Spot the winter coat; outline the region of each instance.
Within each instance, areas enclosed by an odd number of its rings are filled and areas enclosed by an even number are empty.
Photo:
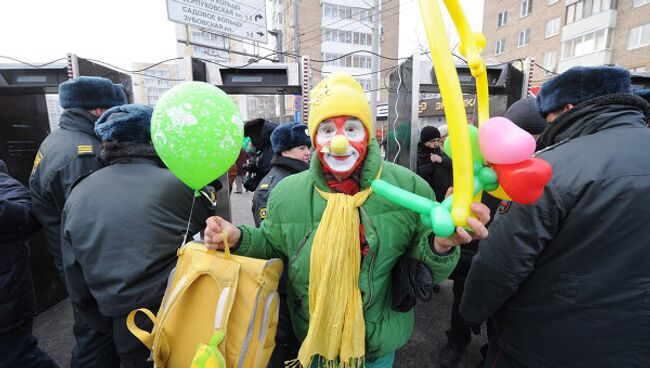
[[[176,251],[182,245],[193,200],[193,191],[186,186],[156,160],[129,154],[122,158],[111,158],[111,165],[95,172],[82,180],[74,187],[63,210],[62,239],[62,249],[66,281],[71,301],[81,310],[95,303],[103,315],[112,317],[126,314],[135,308],[143,306],[152,307],[158,306],[162,298],[168,277],[177,260]],[[189,227],[189,237],[203,229],[210,212],[200,199],[194,205],[192,222]]]
[[[253,199],[252,211],[256,227],[259,227],[261,223],[266,217],[266,210],[269,194],[279,181],[286,177],[309,169],[309,164],[300,160],[281,156],[276,154],[271,161],[272,167],[268,174],[261,180],[255,192]]]
[[[58,271],[62,271],[60,243],[61,212],[63,208],[71,187],[78,178],[99,169],[103,166],[97,158],[101,149],[101,144],[94,132],[94,123],[97,117],[82,109],[72,108],[64,111],[59,122],[60,129],[56,129],[44,140],[39,149],[29,183],[34,214],[42,225],[47,239],[49,253],[53,256],[55,265]]]
[[[409,340],[413,331],[414,319],[413,311],[401,313],[391,309],[391,270],[402,254],[407,254],[422,261],[431,269],[436,283],[446,279],[458,260],[458,248],[449,255],[442,256],[434,254],[429,243],[432,231],[422,223],[418,214],[393,203],[376,194],[371,194],[359,209],[360,217],[370,249],[361,264],[359,280],[366,326],[366,358],[371,361],[397,350]],[[289,176],[280,182],[271,193],[268,202],[267,217],[259,229],[241,225],[242,239],[236,253],[263,259],[281,257],[288,269],[288,299],[293,328],[299,340],[304,340],[308,329],[309,307],[309,274],[311,249],[315,233],[327,203],[314,188],[330,192],[321,164],[315,153],[308,171]],[[366,189],[382,167],[381,179],[427,198],[432,198],[433,194],[427,183],[407,169],[381,160],[378,145],[373,141],[369,146],[361,174],[361,188]]]
[[[38,230],[39,224],[33,216],[28,189],[4,171],[0,171],[0,335],[23,325],[31,326],[31,322],[35,308],[31,280],[29,272],[29,252],[25,243],[29,236]]]
[[[417,170],[417,174],[427,181],[433,190],[437,201],[441,202],[445,197],[447,190],[452,184],[452,160],[440,149],[432,149],[425,146],[421,143],[418,143]],[[433,163],[430,158],[430,154],[437,154],[442,158],[442,162],[438,163]]]
[[[541,138],[552,144],[538,156],[552,164],[553,176],[538,201],[530,205],[511,204],[501,208],[490,227],[490,235],[480,246],[469,273],[461,305],[461,313],[468,321],[481,322],[496,314],[498,344],[505,353],[527,367],[648,367],[650,363],[650,281],[647,225],[650,221],[650,162],[647,158],[650,131],[646,126],[642,109],[649,107],[645,102],[630,95],[609,95],[580,103],[554,121]]]

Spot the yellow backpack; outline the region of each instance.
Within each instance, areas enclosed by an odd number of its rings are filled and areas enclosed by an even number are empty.
[[[277,287],[282,271],[282,263],[280,259],[263,260],[231,255],[227,247],[224,253],[207,249],[202,243],[191,242],[179,249],[177,267],[171,272],[161,306],[156,317],[148,309],[138,309],[131,312],[127,319],[127,327],[138,339],[152,351],[154,367],[186,368],[190,366],[198,346],[209,342],[218,330],[224,333],[225,339],[217,346],[225,358],[227,368],[266,367],[274,348],[280,301]],[[145,313],[154,323],[152,333],[142,330],[135,325],[134,318],[138,311]]]

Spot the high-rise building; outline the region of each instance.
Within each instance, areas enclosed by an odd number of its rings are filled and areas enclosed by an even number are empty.
[[[387,102],[388,92],[383,88],[383,79],[395,65],[398,53],[399,1],[380,0],[378,8],[373,8],[373,0],[271,0],[274,26],[283,31],[283,51],[310,57],[312,70],[312,87],[323,78],[334,71],[343,71],[355,77],[366,91],[371,91],[371,72],[373,25],[373,16],[380,16],[379,38],[379,54],[392,59],[379,58],[379,70],[378,101]],[[288,110],[293,109],[293,104],[287,104]],[[294,14],[297,9],[297,18]]]
[[[533,85],[538,85],[556,73],[560,73],[574,66],[618,65],[633,71],[650,71],[650,0],[485,0],[483,30],[487,40],[485,56],[488,61],[504,62],[529,57],[534,58],[539,67],[534,68],[532,80]]]
[[[178,63],[165,63],[153,66],[147,63],[135,62],[132,65],[133,70],[142,70],[142,72],[133,73],[134,99],[135,102],[153,107],[164,93],[175,85],[180,82]]]

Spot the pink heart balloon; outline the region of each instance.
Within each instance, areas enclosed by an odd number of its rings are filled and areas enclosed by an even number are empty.
[[[493,117],[483,123],[479,129],[479,143],[481,151],[486,161],[496,164],[514,164],[525,160],[531,157],[535,150],[536,144],[534,137],[508,119],[503,117]]]

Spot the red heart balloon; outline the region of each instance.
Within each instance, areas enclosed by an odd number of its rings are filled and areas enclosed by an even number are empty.
[[[552,176],[552,168],[550,164],[544,160],[537,158],[530,158],[515,164],[493,164],[492,168],[494,169],[498,176],[498,182],[506,193],[516,202],[524,204],[529,204],[535,202],[542,194],[545,186]]]

